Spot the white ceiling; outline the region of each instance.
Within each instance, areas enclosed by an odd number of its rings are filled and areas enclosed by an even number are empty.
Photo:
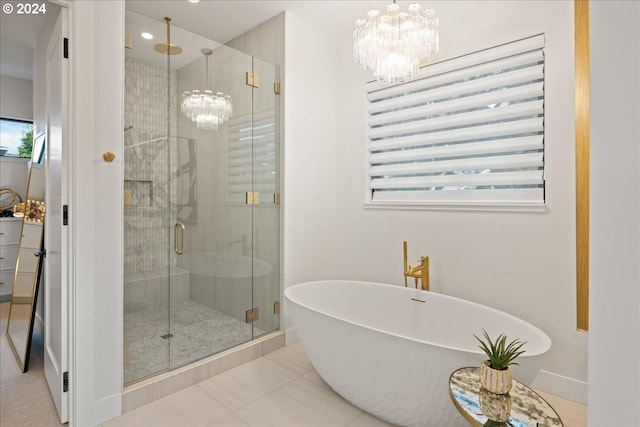
[[[225,43],[284,11],[290,11],[322,27],[331,34],[339,35],[352,31],[355,20],[366,16],[367,11],[373,8],[383,9],[392,0],[363,0],[347,1],[325,0],[297,0],[279,1],[257,0],[203,0],[195,4],[191,3],[186,0],[163,0],[159,1],[139,0],[128,0],[126,4],[128,9],[160,21],[166,16],[171,17],[173,25],[186,29],[221,43]],[[398,1],[402,5],[408,5],[411,1]]]
[[[383,8],[392,2],[386,0],[368,1],[299,0],[279,1],[253,0],[201,0],[197,5],[184,0],[163,0],[159,1],[139,0],[127,0],[126,31],[131,35],[133,47],[127,54],[145,61],[164,65],[165,57],[156,53],[152,47],[157,43],[163,43],[166,39],[166,30],[165,17],[171,17],[171,41],[183,49],[182,55],[171,56],[171,67],[178,69],[201,56],[201,48],[209,48],[213,50],[218,46],[227,42],[285,11],[290,11],[323,28],[331,34],[338,35],[352,31],[355,20],[366,15],[367,11],[374,7]],[[148,32],[154,35],[154,40],[145,40],[140,37],[141,32]]]
[[[195,41],[182,40],[182,47],[194,50],[194,55],[198,56],[203,43],[202,37],[221,43],[225,43],[284,11],[289,11],[335,35],[340,35],[351,32],[356,19],[366,16],[366,12],[373,8],[384,9],[391,0],[363,0],[345,1],[323,0],[296,0],[280,1],[258,0],[203,0],[194,4],[184,0],[127,0],[126,5],[127,9],[144,16],[136,19],[143,23],[145,15],[156,22],[156,31],[162,33],[149,43],[151,48],[153,44],[163,42],[166,38],[163,28],[165,15],[172,18],[172,25],[178,28],[172,29],[172,37],[178,45],[180,29],[189,29],[183,32],[186,38],[191,31]],[[0,74],[27,79],[33,79],[33,50],[38,32],[44,23],[45,15],[19,15],[0,13]],[[190,62],[195,57],[190,54],[183,56],[182,60]],[[50,12],[56,6],[47,2]],[[410,1],[399,1],[403,8]],[[128,28],[133,32],[136,28]]]
[[[17,15],[15,8],[10,15],[3,11],[0,15],[0,74],[3,75],[31,80],[33,79],[33,51],[39,30],[45,24],[46,14],[28,14]],[[51,4],[48,13],[54,13],[58,6]],[[3,4],[10,2],[3,2]]]

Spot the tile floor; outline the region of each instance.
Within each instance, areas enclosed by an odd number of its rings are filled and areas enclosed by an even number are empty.
[[[200,426],[207,427],[286,426],[305,427],[317,426],[328,427],[347,426],[354,427],[389,426],[389,424],[374,418],[348,403],[329,388],[313,369],[300,345],[296,344],[281,349],[225,372],[207,380],[129,412],[104,424],[104,427],[183,427]],[[4,335],[9,303],[1,303],[0,308],[0,374],[0,427],[56,427],[61,425],[49,394],[42,367],[42,347],[33,347],[29,373],[20,374],[13,354]],[[586,406],[545,393],[539,392],[557,411],[563,420],[566,427],[586,427]]]
[[[390,426],[353,406],[338,395],[321,379],[309,362],[300,344],[295,344],[280,349],[263,357],[230,370],[210,379],[134,410],[105,423],[103,427],[236,427],[259,426],[296,427],[319,426],[327,427],[348,426],[353,427]],[[581,427],[586,425],[586,406],[546,394],[542,395],[555,407],[567,427]]]
[[[300,345],[296,344],[278,350],[263,357],[230,370],[210,379],[134,410],[104,424],[105,427],[173,426],[177,427],[198,426],[297,426],[390,426],[366,414],[344,400],[329,388],[313,369]]]
[[[251,340],[252,334],[260,335],[261,331],[252,329],[252,325],[234,318],[202,304],[189,300],[180,303],[172,304],[169,311],[164,307],[153,307],[135,311],[124,311],[124,344],[125,348],[124,373],[124,384],[133,382],[164,370],[170,365],[170,369],[188,364],[237,345]],[[162,338],[170,333],[172,337],[168,340]]]

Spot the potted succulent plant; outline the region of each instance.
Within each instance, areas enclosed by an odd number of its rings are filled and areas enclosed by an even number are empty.
[[[480,382],[483,387],[489,391],[496,394],[508,394],[512,385],[512,376],[511,365],[518,365],[515,359],[526,351],[521,348],[527,343],[519,340],[515,339],[507,343],[507,338],[504,334],[500,334],[494,341],[490,338],[487,332],[483,330],[484,334],[484,340],[474,336],[480,343],[480,347],[489,358],[480,365]]]

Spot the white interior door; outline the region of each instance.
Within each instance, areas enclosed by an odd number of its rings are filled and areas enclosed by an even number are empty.
[[[47,132],[46,193],[45,248],[46,246],[44,296],[45,329],[44,342],[45,350],[44,358],[45,376],[62,423],[68,422],[68,397],[66,372],[68,368],[68,298],[66,258],[67,238],[67,227],[63,225],[63,205],[68,200],[65,170],[65,159],[67,152],[65,122],[66,124],[67,59],[64,59],[64,39],[68,33],[67,8],[62,8],[47,48]]]

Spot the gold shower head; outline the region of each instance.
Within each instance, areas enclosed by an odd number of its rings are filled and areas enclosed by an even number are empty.
[[[167,30],[167,39],[166,43],[162,43],[154,45],[154,50],[159,53],[164,54],[173,55],[177,55],[182,53],[182,48],[170,42],[170,23],[171,19],[169,17],[165,17],[166,24]]]
[[[170,44],[162,43],[161,44],[157,44],[154,46],[154,50],[159,53],[164,54],[173,55],[177,55],[182,53],[182,48],[174,44]]]

